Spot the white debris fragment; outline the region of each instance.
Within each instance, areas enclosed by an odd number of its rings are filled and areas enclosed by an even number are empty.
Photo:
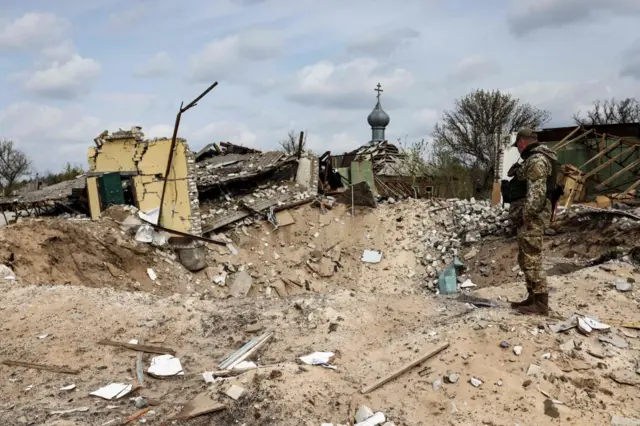
[[[233,367],[233,370],[237,370],[239,371],[255,369],[257,368],[257,366],[254,362],[250,361],[242,361]]]
[[[477,285],[472,282],[471,279],[467,279],[459,286],[464,289],[465,288],[470,288],[477,287]]]
[[[0,274],[4,279],[9,281],[17,279],[12,269],[4,264],[0,264]]]
[[[360,406],[355,415],[355,419],[356,423],[359,423],[364,421],[374,416],[374,413],[372,409],[365,405],[361,405],[363,406]]]
[[[156,274],[152,268],[147,268],[147,273],[149,277],[152,281],[155,281],[157,279],[157,275]]]
[[[89,407],[80,407],[71,409],[63,410],[55,410],[50,412],[51,415],[63,415],[75,413],[80,412],[85,412],[89,411]]]
[[[118,399],[125,396],[130,393],[133,388],[132,384],[114,383],[110,384],[90,393],[89,395],[99,397],[108,400]]]
[[[363,253],[361,260],[362,261],[366,263],[380,263],[380,262],[382,258],[382,254],[380,251],[370,250],[365,250]]]
[[[50,335],[48,334],[42,334],[38,336],[37,335],[38,339],[45,339]]]
[[[237,400],[243,396],[245,392],[245,388],[235,385],[231,385],[225,392],[226,395],[235,400]]]
[[[215,382],[216,380],[214,376],[214,372],[203,372],[202,375],[204,380],[207,384],[211,384]]]
[[[69,384],[71,385],[64,386],[58,389],[61,391],[68,391],[72,390],[76,388],[76,385],[74,384]]]
[[[381,412],[376,412],[373,416],[361,422],[356,423],[354,426],[376,426],[380,425],[386,421],[386,419],[385,415]]]
[[[474,377],[471,377],[469,381],[472,386],[476,387],[476,388],[481,386],[483,383],[482,381]]]
[[[578,317],[578,330],[584,334],[589,335],[593,330],[591,326],[589,324],[584,318],[585,317]]]
[[[602,323],[596,319],[584,316],[582,319],[591,329],[596,330],[606,330],[610,328],[610,326],[606,324]]]
[[[529,376],[535,376],[539,374],[542,370],[543,369],[539,366],[534,364],[531,364],[528,369],[526,375]]]
[[[332,352],[315,352],[313,353],[299,358],[302,362],[308,365],[319,365],[333,369],[338,368],[329,364],[330,360],[336,355]]]
[[[514,346],[513,349],[513,351],[516,356],[520,356],[522,354],[523,348],[522,346]]]
[[[184,373],[179,359],[172,355],[166,354],[164,355],[156,356],[152,358],[150,366],[147,371],[150,375],[158,377],[167,377],[179,375],[184,375]]]

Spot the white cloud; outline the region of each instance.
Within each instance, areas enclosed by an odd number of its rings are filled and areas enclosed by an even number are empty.
[[[123,109],[137,111],[143,111],[156,105],[159,99],[154,95],[146,93],[124,92],[104,92],[102,93],[98,93],[94,96],[102,103],[109,103],[114,108],[118,108],[121,112]]]
[[[0,30],[0,49],[15,50],[38,50],[55,44],[61,41],[65,36],[69,27],[69,22],[65,19],[59,17],[51,13],[36,13],[33,12],[25,14],[21,17],[13,21]]]
[[[81,107],[73,106],[58,108],[43,104],[28,102],[19,102],[10,105],[0,111],[0,128],[2,128],[2,137],[13,140],[18,148],[22,150],[33,160],[37,170],[41,171],[55,169],[66,161],[86,163],[86,153],[94,137],[101,132],[101,120],[86,113]],[[69,153],[75,154],[69,157]]]
[[[515,2],[517,4],[510,14],[508,23],[512,33],[518,36],[522,36],[543,28],[555,28],[573,24],[595,18],[601,18],[606,15],[623,15],[640,13],[640,2],[636,0],[520,0]]]
[[[363,141],[356,137],[352,133],[346,132],[341,132],[327,135],[319,135],[312,133],[309,134],[307,138],[307,149],[320,154],[331,150],[334,154],[338,155],[342,153],[351,151],[363,145]]]
[[[65,62],[71,60],[76,54],[76,48],[73,42],[67,39],[68,40],[64,40],[57,44],[53,44],[46,47],[42,50],[42,53],[45,58],[51,61]]]
[[[640,39],[638,39],[624,54],[623,64],[620,73],[620,77],[629,77],[634,79],[640,81]]]
[[[398,48],[415,40],[420,36],[419,32],[411,28],[404,28],[387,31],[382,31],[376,28],[361,34],[350,41],[347,47],[348,52],[360,55],[375,56],[388,56],[395,52]]]
[[[425,108],[417,111],[412,115],[414,120],[415,120],[416,124],[422,127],[429,128],[434,125],[437,121],[439,117],[439,111],[435,109],[429,108]]]
[[[151,3],[141,0],[137,2],[132,2],[133,4],[110,14],[107,20],[107,27],[116,30],[120,30],[132,27],[142,20],[146,14],[148,14]]]
[[[265,61],[278,57],[282,52],[282,41],[276,32],[264,30],[251,30],[245,33],[230,36],[210,42],[201,50],[190,57],[189,62],[189,79],[196,82],[209,82],[213,80],[221,80],[231,77],[233,73],[239,70],[244,66],[251,67],[252,63]]]
[[[258,140],[258,135],[243,124],[232,122],[224,121],[209,124],[195,131],[191,132],[187,131],[183,133],[188,141],[193,140],[197,145],[221,141],[231,141],[238,144],[250,147],[259,147],[261,141]]]
[[[151,125],[148,129],[144,128],[142,130],[147,138],[153,139],[154,138],[171,138],[173,134],[173,126],[166,124],[160,124],[156,125]]]
[[[100,63],[94,60],[76,55],[67,62],[55,62],[48,68],[34,72],[30,75],[25,83],[25,88],[29,91],[45,97],[64,99],[71,99],[88,92],[90,84],[94,81],[99,74],[101,68]]]
[[[152,78],[167,77],[171,72],[173,66],[173,62],[169,54],[165,52],[158,52],[145,63],[138,66],[134,69],[133,74],[135,77],[146,78]]]
[[[291,86],[289,97],[292,101],[304,104],[327,107],[348,108],[360,108],[371,103],[374,95],[373,89],[379,81],[384,89],[396,96],[411,87],[414,81],[412,73],[402,68],[385,69],[377,60],[366,58],[360,58],[349,62],[337,65],[329,61],[322,61],[310,66],[305,67],[297,73]]]
[[[583,109],[585,105],[589,105],[595,100],[609,97],[607,85],[597,80],[588,81],[529,81],[508,89],[505,91],[513,94],[524,102],[528,102],[537,107],[549,110],[552,114],[552,120],[551,125],[566,125],[571,124],[573,115]]]
[[[465,58],[456,64],[448,77],[451,82],[457,83],[472,82],[488,75],[495,74],[499,69],[496,63],[482,55],[477,54]]]

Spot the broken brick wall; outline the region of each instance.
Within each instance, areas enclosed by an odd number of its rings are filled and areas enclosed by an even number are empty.
[[[171,143],[171,139],[163,139],[140,141],[131,136],[107,138],[100,147],[92,147],[89,151],[89,174],[97,175],[115,172],[130,174],[137,208],[146,212],[159,207],[163,190],[164,180]],[[171,169],[168,177],[161,223],[168,228],[183,232],[201,234],[201,223],[197,201],[197,188],[195,188],[195,162],[185,140],[179,139],[176,145]],[[91,179],[90,185],[96,185],[96,179]],[[89,202],[95,205],[95,197]],[[97,190],[88,192],[97,194]]]

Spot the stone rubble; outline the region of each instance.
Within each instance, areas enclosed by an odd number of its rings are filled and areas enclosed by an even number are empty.
[[[437,275],[458,256],[463,247],[472,245],[491,235],[502,235],[514,232],[508,216],[509,204],[491,206],[489,201],[476,201],[473,197],[470,200],[453,199],[441,200],[422,199],[418,200],[406,200],[397,203],[399,215],[397,221],[402,220],[400,227],[404,228],[404,235],[398,238],[398,242],[405,242],[403,249],[412,250],[417,258],[426,269],[426,286],[435,292],[437,286]],[[477,253],[473,253],[464,260],[471,261]],[[417,220],[404,220],[414,214]],[[394,204],[388,199],[388,204]]]

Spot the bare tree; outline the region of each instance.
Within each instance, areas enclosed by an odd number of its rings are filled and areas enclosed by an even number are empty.
[[[487,91],[478,89],[455,101],[453,110],[444,111],[441,122],[435,125],[433,132],[433,149],[440,154],[471,170],[476,182],[476,192],[486,192],[491,186],[497,149],[505,144],[501,136],[518,130],[523,127],[537,128],[550,121],[550,112],[535,107],[499,90]]]
[[[5,196],[9,195],[15,182],[19,178],[28,174],[31,167],[31,162],[23,152],[14,148],[13,141],[7,140],[0,140],[0,178],[4,191]]]
[[[288,154],[292,155],[297,153],[299,148],[299,134],[292,130],[288,132],[287,138],[281,141],[280,145],[284,151]],[[303,137],[302,146],[302,150],[304,151],[306,147],[306,133]]]
[[[598,100],[595,101],[591,110],[586,113],[586,117],[581,117],[580,111],[572,117],[577,125],[592,125],[613,124],[636,123],[640,122],[640,103],[634,98],[628,98],[618,101],[614,98],[602,102]]]

